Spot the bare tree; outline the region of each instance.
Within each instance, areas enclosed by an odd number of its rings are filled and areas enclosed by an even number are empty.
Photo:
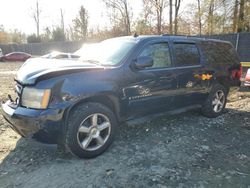
[[[231,15],[234,9],[234,1],[236,0],[207,0],[209,1],[201,0],[197,0],[198,7],[197,9],[197,13],[194,15],[198,18],[193,18],[197,20],[197,27],[199,34],[200,34],[204,33],[209,35],[214,34],[232,32],[232,28],[233,22],[232,24],[233,19],[232,19]],[[204,29],[202,26],[204,23]]]
[[[61,24],[61,28],[63,32],[64,33],[65,33],[65,29],[64,18],[64,11],[60,8]]]
[[[81,39],[85,40],[87,36],[88,28],[88,14],[86,9],[82,6],[81,6],[79,11],[79,15],[73,20],[73,34],[72,39],[75,40],[83,40]]]
[[[103,0],[107,7],[119,12],[120,17],[116,19],[121,19],[123,23],[125,32],[126,35],[130,35],[131,31],[131,13],[129,9],[128,1],[126,0]]]
[[[152,10],[151,13],[152,14],[156,15],[157,25],[156,24],[157,33],[160,34],[162,33],[162,28],[163,12],[164,10],[167,6],[167,1],[165,0],[143,0],[144,7],[148,6],[151,7]]]
[[[173,13],[172,8],[173,3],[172,0],[169,0],[169,33],[172,34],[173,34],[173,23],[172,23],[173,21],[172,16],[172,11]]]
[[[36,26],[36,34],[38,38],[40,35],[40,19],[41,9],[37,0],[36,3],[35,9],[33,9],[32,14],[33,15],[31,15],[35,22]]]
[[[163,11],[166,6],[166,2],[163,0],[154,0],[154,5],[156,10],[157,16],[157,30],[158,34],[161,34],[162,32],[162,17]]]
[[[234,3],[233,18],[233,23],[232,28],[233,32],[236,32],[237,30],[238,16],[238,9],[239,1],[237,0],[235,0]]]
[[[244,29],[245,26],[244,21],[244,12],[245,0],[240,0],[239,14],[238,21],[238,27],[237,32],[241,32],[244,31],[245,27]]]
[[[207,21],[208,25],[208,33],[210,36],[213,32],[214,15],[214,10],[215,6],[214,4],[214,0],[210,0],[209,3],[208,17]]]
[[[202,29],[201,16],[201,9],[200,0],[197,0],[198,4],[198,15],[199,29],[199,34],[201,37]]]
[[[178,31],[178,15],[181,2],[181,0],[175,0],[175,10],[174,25],[174,34],[176,35]]]
[[[222,18],[222,22],[221,26],[222,28],[221,32],[223,33],[227,32],[227,19],[229,16],[229,5],[226,0],[222,0],[222,5],[223,9],[222,13],[223,12]]]

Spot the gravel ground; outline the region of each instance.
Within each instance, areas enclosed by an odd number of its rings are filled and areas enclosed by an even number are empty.
[[[142,124],[132,125],[122,125],[114,143],[104,154],[94,159],[87,160],[79,159],[63,152],[59,151],[55,145],[48,145],[37,142],[31,139],[23,139],[8,127],[6,122],[0,116],[0,187],[26,187],[24,188],[42,187],[157,187],[246,187],[250,188],[250,92],[240,92],[232,91],[228,101],[226,113],[219,117],[214,119],[209,119],[204,117],[197,111],[188,112],[173,116],[163,116]],[[0,63],[0,99],[5,100],[8,93],[13,93],[14,81],[13,83],[14,72],[20,67],[21,63]],[[2,72],[12,71],[7,73]]]

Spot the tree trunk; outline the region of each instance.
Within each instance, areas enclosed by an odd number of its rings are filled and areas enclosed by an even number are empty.
[[[63,32],[64,33],[65,33],[65,29],[64,18],[64,14],[62,9],[60,9],[61,21],[61,28]]]
[[[172,0],[169,0],[169,34],[173,34],[173,30],[172,25],[173,27],[172,20]]]
[[[233,32],[236,32],[237,30],[238,16],[238,7],[239,1],[237,0],[235,0],[234,6],[233,17],[233,27],[232,28]]]
[[[174,34],[176,35],[178,31],[178,14],[180,6],[180,0],[175,0],[175,12],[174,27]]]
[[[161,34],[161,6],[159,0],[155,0],[155,5],[157,20],[157,34]]]
[[[221,26],[219,32],[222,33],[226,33],[225,27],[226,29],[225,25],[226,26],[227,12],[227,8],[226,1],[223,0],[222,3],[223,9],[223,13],[221,21],[222,21]]]
[[[202,31],[201,18],[201,9],[200,0],[198,0],[198,12],[199,26],[199,35],[201,36]]]
[[[37,20],[36,18],[37,33],[37,37],[39,37],[40,33],[39,34],[40,28],[40,14],[38,0],[36,3],[36,16]]]
[[[159,34],[162,34],[162,15],[163,9],[162,5],[160,5],[159,10]]]
[[[245,1],[244,0],[240,0],[240,7],[239,12],[238,27],[237,32],[241,32],[244,31],[244,9]]]
[[[208,33],[209,35],[213,34],[213,21],[214,17],[213,19],[214,13],[214,0],[210,0],[209,6],[208,21]]]
[[[125,16],[125,20],[126,34],[129,35],[131,34],[131,29],[130,26],[131,28],[130,23],[130,19],[128,9],[127,0],[124,1]]]

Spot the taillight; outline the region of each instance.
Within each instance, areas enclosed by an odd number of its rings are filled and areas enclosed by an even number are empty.
[[[241,62],[240,65],[239,78],[241,78],[242,77],[243,69]]]
[[[242,66],[243,65],[239,64],[239,68],[237,69],[232,70],[231,73],[231,78],[234,79],[240,79],[242,76]]]

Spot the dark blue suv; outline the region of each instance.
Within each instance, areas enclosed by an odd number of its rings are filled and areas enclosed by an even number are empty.
[[[109,39],[99,43],[86,46],[79,61],[37,58],[26,62],[19,70],[16,79],[16,97],[9,97],[10,100],[2,104],[3,115],[13,129],[24,137],[31,135],[42,140],[52,139],[74,154],[82,158],[90,158],[98,155],[105,151],[114,139],[118,125],[122,122],[154,114],[159,114],[165,112],[176,112],[200,107],[202,113],[208,117],[216,117],[222,113],[225,107],[228,92],[230,87],[240,85],[241,67],[236,52],[231,44],[223,41],[202,39],[193,37],[177,36],[133,36]]]

